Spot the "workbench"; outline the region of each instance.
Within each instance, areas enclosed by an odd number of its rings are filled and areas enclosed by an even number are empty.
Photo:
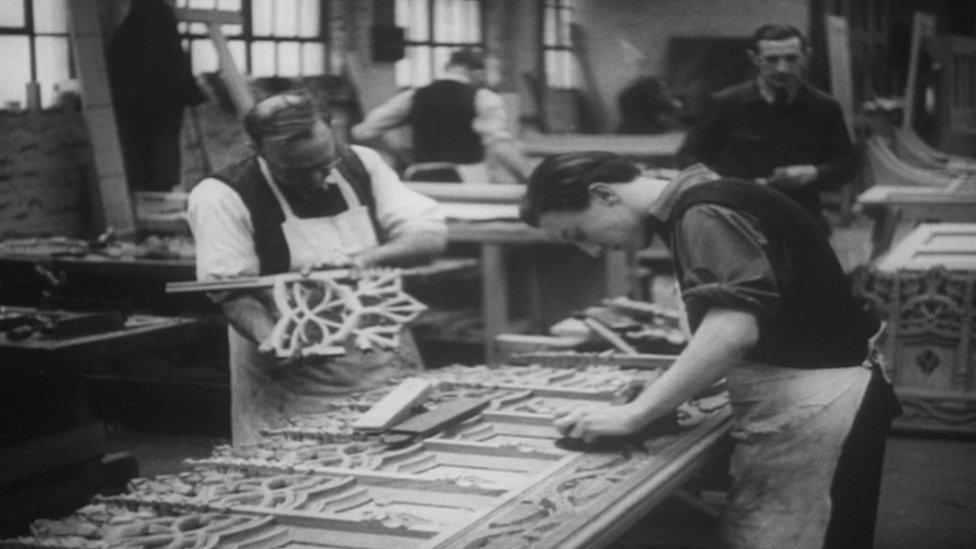
[[[603,151],[616,153],[630,158],[635,161],[648,163],[651,167],[666,168],[673,168],[675,158],[687,133],[678,131],[659,134],[639,135],[593,134],[544,134],[523,136],[521,143],[521,152],[531,158],[547,157],[562,154],[589,151]]]
[[[153,540],[181,546],[295,548],[337,547],[418,549],[449,548],[597,548],[609,545],[663,499],[674,492],[712,458],[731,423],[727,404],[703,408],[694,424],[679,426],[670,419],[630,440],[584,449],[563,445],[551,423],[555,410],[590,404],[622,403],[639,385],[655,382],[659,370],[622,370],[613,366],[595,364],[581,368],[455,366],[422,374],[438,385],[425,404],[434,410],[462,399],[489,399],[490,405],[477,415],[401,447],[386,447],[381,437],[351,430],[351,425],[390,389],[354,396],[325,414],[295,417],[291,425],[268,433],[260,443],[248,446],[218,446],[209,458],[185,460],[183,474],[133,481],[126,493],[101,497],[68,519],[45,524],[36,536],[18,539],[22,548],[59,544],[80,528],[96,533],[86,541],[98,542],[99,533],[117,536],[112,541],[138,545],[149,541],[146,527],[151,523]]]
[[[6,331],[0,335],[0,371],[4,379],[0,392],[0,482],[0,526],[6,526],[45,512],[65,511],[65,504],[73,507],[90,496],[101,474],[100,463],[105,437],[104,431],[91,412],[85,376],[87,366],[102,361],[115,360],[133,351],[147,351],[180,344],[196,322],[191,319],[133,315],[115,329],[60,337],[36,332],[20,340],[13,340]],[[47,317],[93,319],[97,317],[66,311],[41,311],[26,307],[1,307],[5,319],[19,315],[43,314]]]
[[[612,250],[596,258],[589,256],[571,244],[554,240],[543,231],[516,220],[472,221],[453,220],[448,222],[448,240],[453,243],[477,245],[480,259],[482,307],[487,360],[494,363],[493,343],[497,335],[510,332],[521,333],[547,333],[548,327],[568,317],[575,311],[600,302],[602,298],[633,294],[636,285],[633,254]],[[522,320],[517,320],[520,308]]]

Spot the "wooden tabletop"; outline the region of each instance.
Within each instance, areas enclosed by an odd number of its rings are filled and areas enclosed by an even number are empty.
[[[670,132],[661,134],[639,135],[593,134],[542,134],[523,137],[521,147],[522,152],[529,156],[550,156],[567,153],[585,151],[608,151],[635,158],[669,158],[675,156],[685,138],[686,132]]]

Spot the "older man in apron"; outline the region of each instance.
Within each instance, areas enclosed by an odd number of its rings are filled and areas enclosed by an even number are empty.
[[[210,280],[298,271],[312,267],[352,265],[362,267],[405,264],[429,259],[443,250],[446,240],[445,218],[435,202],[406,188],[375,151],[361,147],[339,148],[311,97],[295,93],[274,96],[256,104],[243,121],[258,153],[200,182],[189,195],[188,218],[196,242],[198,280]],[[326,411],[335,397],[368,389],[422,366],[412,338],[405,333],[399,349],[362,352],[349,343],[344,356],[276,359],[268,341],[277,313],[266,291],[214,294],[228,319],[231,371],[233,444],[255,443],[263,430],[284,426],[294,414]]]

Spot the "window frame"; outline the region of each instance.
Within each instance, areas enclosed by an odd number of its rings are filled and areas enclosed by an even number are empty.
[[[240,0],[241,4],[240,12],[242,21],[240,34],[225,34],[225,38],[229,44],[241,41],[244,45],[244,65],[237,68],[243,73],[253,76],[254,57],[252,47],[255,42],[272,42],[275,48],[274,63],[275,71],[274,75],[263,75],[259,77],[300,77],[317,76],[318,74],[302,74],[301,68],[298,75],[281,75],[278,50],[280,43],[291,43],[302,44],[313,43],[323,46],[323,65],[321,75],[329,74],[332,69],[330,30],[329,24],[335,0],[318,0],[314,3],[319,7],[319,28],[316,36],[276,36],[273,31],[267,35],[255,35],[253,21],[253,0]],[[180,36],[192,68],[193,64],[193,43],[200,40],[207,41],[211,40],[207,32],[191,32],[193,23],[180,22],[186,30],[180,29]],[[176,5],[178,9],[189,8],[189,0],[179,0]],[[274,3],[279,0],[269,0]]]
[[[23,83],[23,92],[21,96],[22,108],[26,108],[29,100],[27,96],[27,84],[33,82],[41,84],[38,80],[38,50],[36,42],[39,37],[52,37],[63,38],[67,45],[67,74],[70,79],[78,78],[74,57],[74,49],[70,36],[70,24],[67,4],[70,0],[64,0],[66,22],[64,32],[42,31],[37,30],[34,17],[34,0],[20,0],[24,13],[24,23],[22,27],[0,26],[0,36],[27,37],[29,69],[29,80]],[[0,110],[8,110],[6,104],[0,106]],[[41,100],[43,105],[43,94]]]
[[[454,50],[466,47],[476,48],[486,51],[486,6],[484,0],[425,0],[427,5],[426,24],[428,31],[426,40],[412,38],[409,25],[395,19],[395,23],[404,28],[404,58],[397,62],[397,84],[401,87],[418,87],[423,86],[442,76],[448,56],[438,59],[438,52],[444,50]],[[438,40],[437,31],[437,6],[438,2],[465,2],[475,4],[478,19],[477,40],[467,41],[458,41]],[[426,62],[429,79],[423,79],[411,78],[409,82],[401,81],[402,63],[410,63],[410,48],[428,48],[428,53]],[[415,4],[417,0],[408,0]],[[399,11],[396,7],[394,13]]]
[[[573,48],[570,25],[575,21],[575,13],[578,9],[577,0],[543,0],[539,5],[539,33],[540,55],[539,65],[542,69],[543,82],[547,88],[560,89],[579,89],[581,77],[575,52]],[[569,58],[569,72],[561,78],[555,78],[556,68],[551,66],[550,59],[553,52],[564,52]],[[551,13],[553,17],[555,28],[553,33],[556,37],[556,43],[550,43],[548,28]],[[559,39],[565,38],[564,42]]]

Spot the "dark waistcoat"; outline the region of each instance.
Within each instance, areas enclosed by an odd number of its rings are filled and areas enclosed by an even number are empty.
[[[475,96],[477,88],[463,83],[450,80],[440,80],[415,91],[409,119],[413,130],[414,158],[415,162],[448,162],[468,164],[481,162],[484,158],[484,149],[478,134],[470,127],[476,115],[475,106]]]
[[[780,306],[776,314],[759,318],[760,340],[745,358],[768,364],[799,368],[835,367],[857,365],[867,356],[867,340],[879,329],[879,323],[855,299],[849,283],[832,248],[816,221],[803,208],[774,190],[746,181],[722,179],[693,186],[682,192],[664,228],[668,243],[674,248],[671,237],[684,212],[697,204],[710,203],[752,215],[760,221],[760,229],[770,242],[771,249],[785,249],[785,257],[770,257],[780,292]],[[682,265],[676,260],[676,275],[682,277]]]

